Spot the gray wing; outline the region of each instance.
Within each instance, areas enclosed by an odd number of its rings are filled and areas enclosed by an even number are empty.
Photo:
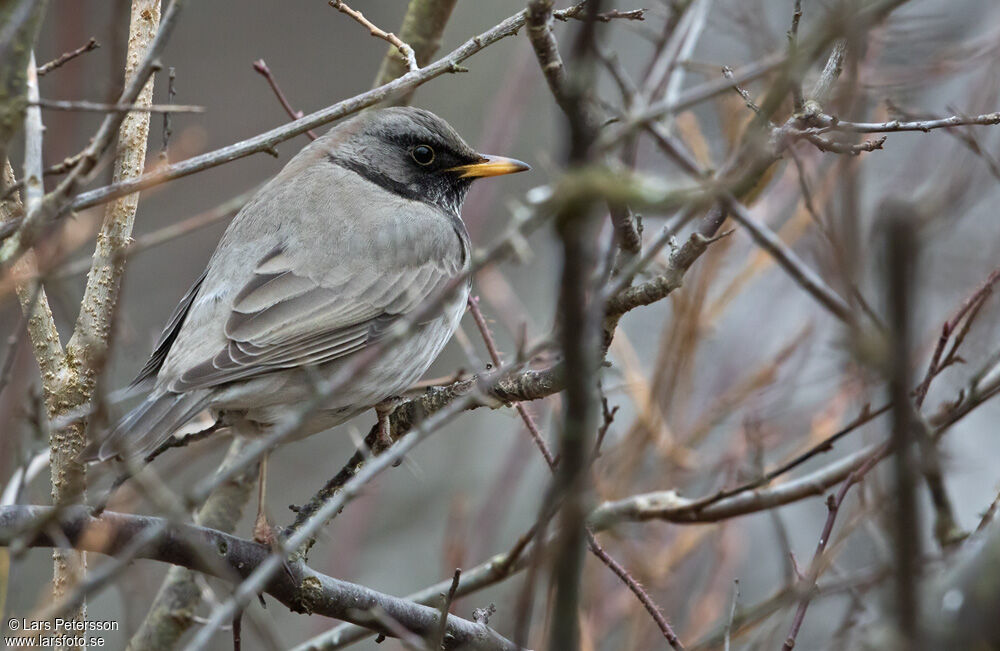
[[[171,315],[159,338],[149,359],[129,386],[135,387],[153,378],[157,375],[182,327],[184,321],[207,274],[206,268],[185,294]]]
[[[455,260],[448,257],[394,266],[393,272],[374,271],[346,276],[328,275],[319,279],[310,277],[282,246],[274,249],[258,263],[250,279],[236,295],[224,329],[226,345],[215,356],[186,370],[169,384],[169,390],[179,392],[211,387],[284,369],[322,364],[361,350],[381,336],[392,323],[416,307],[460,272]]]

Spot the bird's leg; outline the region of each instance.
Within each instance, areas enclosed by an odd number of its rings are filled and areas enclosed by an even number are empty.
[[[253,539],[258,542],[272,546],[275,541],[274,533],[268,521],[266,514],[266,487],[267,465],[269,454],[265,453],[262,457],[259,466],[258,491],[258,508],[254,528],[254,534]]]
[[[377,455],[389,448],[392,444],[390,416],[397,403],[395,399],[390,398],[379,403],[374,406],[378,421],[378,433],[376,443],[372,452]]]

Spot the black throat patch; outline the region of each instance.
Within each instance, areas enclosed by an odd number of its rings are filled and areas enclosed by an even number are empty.
[[[328,159],[334,164],[354,172],[371,182],[393,193],[408,199],[419,201],[437,208],[450,217],[460,220],[460,210],[468,190],[468,184],[454,184],[440,177],[422,187],[414,187],[396,180],[373,168],[346,157],[328,154]]]

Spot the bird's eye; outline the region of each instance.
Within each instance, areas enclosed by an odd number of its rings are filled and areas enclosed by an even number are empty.
[[[411,150],[411,157],[420,165],[425,166],[431,164],[435,158],[435,152],[430,146],[422,144],[415,147]]]

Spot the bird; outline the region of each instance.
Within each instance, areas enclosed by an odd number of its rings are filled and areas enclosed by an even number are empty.
[[[426,110],[409,107],[374,108],[339,124],[303,148],[233,218],[201,274],[173,310],[149,358],[130,386],[146,392],[144,400],[84,451],[84,461],[144,457],[205,410],[240,434],[265,434],[279,425],[292,409],[315,396],[316,380],[332,377],[458,277],[468,276],[472,247],[460,210],[474,180],[524,171],[530,166],[515,159],[475,152],[445,120]],[[311,411],[289,440],[295,440],[329,429],[373,407],[385,428],[385,405],[421,378],[457,328],[469,295],[471,279],[452,292],[438,313],[413,324],[410,336],[378,355],[374,362]],[[256,536],[267,537],[264,504],[266,456],[261,464]]]

